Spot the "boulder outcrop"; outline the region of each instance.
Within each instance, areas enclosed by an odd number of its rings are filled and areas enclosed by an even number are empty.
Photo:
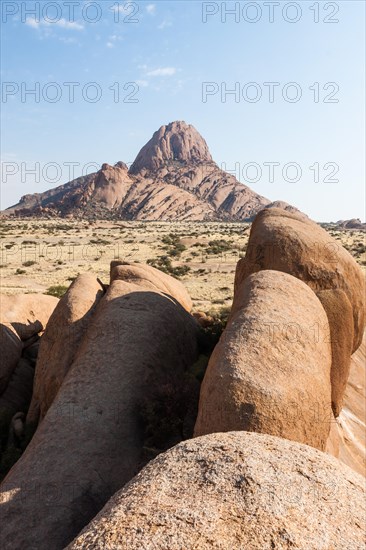
[[[366,477],[366,426],[365,422],[366,418],[366,332],[361,345],[358,349],[352,356],[349,376],[344,395],[343,403],[343,407],[337,419],[334,419],[327,448],[327,452],[331,454],[360,474]]]
[[[5,316],[6,320],[14,329],[22,340],[29,339],[32,335],[45,329],[51,315],[59,301],[56,297],[40,294],[21,294],[17,295],[1,295],[1,313]]]
[[[327,316],[315,293],[303,282],[288,274],[277,271],[265,270],[247,277],[236,291],[232,311],[226,328],[210,359],[201,388],[198,416],[195,427],[195,436],[216,432],[245,430],[270,434],[307,444],[324,450],[330,427],[331,416],[331,388],[330,379],[331,357],[330,334]]]
[[[350,369],[352,349],[354,338],[354,332],[352,308],[347,296],[343,290],[333,289],[335,290],[328,290],[318,291],[317,295],[323,306],[327,314],[330,327],[330,337],[332,352],[331,383],[332,391],[332,407],[335,417],[338,417],[342,407],[344,394],[346,387]]]
[[[140,413],[142,401],[152,395],[156,386],[161,386],[171,380],[178,381],[184,377],[186,369],[194,362],[197,354],[197,323],[184,309],[175,298],[167,294],[165,281],[159,289],[147,278],[145,286],[136,276],[134,282],[125,281],[118,266],[112,272],[112,281],[107,293],[98,304],[89,324],[77,354],[53,402],[25,452],[7,475],[0,487],[3,498],[0,511],[2,549],[34,548],[38,550],[61,549],[91,520],[113,494],[134,476],[142,466],[144,434]]]
[[[51,315],[58,302],[57,298],[50,296],[35,294],[10,295],[0,295],[0,347],[2,359],[0,366],[0,395],[4,392],[15,369],[21,357],[23,349],[23,342],[33,337],[44,330]]]
[[[172,297],[185,309],[190,312],[192,308],[192,301],[185,287],[181,282],[151,266],[144,264],[129,263],[116,260],[111,262],[110,276],[111,281],[118,280],[122,280],[128,283],[132,283],[142,288],[165,293],[168,296]]]
[[[98,515],[67,548],[71,550],[115,550],[121,548],[130,550],[153,549],[166,550],[221,549],[240,550],[244,548],[259,550],[274,548],[313,549],[321,550],[340,549],[360,550],[364,546],[365,489],[363,478],[333,458],[308,446],[267,435],[242,432],[214,434],[183,442],[150,462],[137,476],[112,498]]]
[[[306,283],[315,291],[321,290],[338,289],[343,290],[351,303],[353,313],[354,333],[352,352],[356,351],[361,342],[365,325],[365,279],[361,269],[349,252],[344,248],[317,224],[299,214],[275,208],[262,210],[256,217],[252,225],[247,250],[245,257],[238,262],[235,278],[235,292],[239,289],[243,280],[252,273],[267,269],[277,270],[288,273],[300,279]]]
[[[41,340],[36,367],[33,393],[31,405],[27,417],[27,423],[35,426],[42,420],[53,401],[75,357],[96,306],[103,295],[103,291],[97,280],[93,275],[86,273],[78,276],[57,305],[51,316]]]

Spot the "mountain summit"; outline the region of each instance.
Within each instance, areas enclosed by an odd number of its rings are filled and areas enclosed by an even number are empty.
[[[213,161],[206,142],[203,138],[193,126],[187,124],[183,121],[176,121],[164,126],[157,130],[151,139],[140,151],[130,169],[130,174],[138,174],[143,170],[150,171],[154,171],[160,168],[170,161],[178,161],[186,163],[209,162]]]
[[[17,205],[3,211],[5,215],[78,217],[97,219],[107,219],[181,221],[241,221],[250,219],[260,210],[269,205],[269,201],[238,181],[234,176],[221,170],[213,160],[205,140],[193,126],[180,120],[161,127],[141,150],[129,170],[122,161],[112,166],[104,163],[98,172],[77,179],[43,193],[23,196]]]

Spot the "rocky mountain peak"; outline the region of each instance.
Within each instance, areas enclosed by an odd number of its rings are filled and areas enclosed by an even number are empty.
[[[183,121],[176,121],[163,126],[156,132],[150,140],[140,151],[130,169],[130,174],[137,174],[143,171],[154,171],[160,168],[170,161],[176,161],[193,163],[198,162],[212,162],[212,158],[206,142],[196,129]]]
[[[270,202],[231,175],[221,170],[213,160],[204,139],[193,126],[181,121],[176,121],[161,127],[141,150],[131,168],[121,161],[113,165],[104,163],[97,172],[80,177],[48,191],[26,196],[17,204],[7,209],[4,215],[15,216],[42,216],[81,217],[91,219],[106,219],[184,221],[242,221],[251,219]]]

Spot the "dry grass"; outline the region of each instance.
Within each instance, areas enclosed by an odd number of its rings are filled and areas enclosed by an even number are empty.
[[[28,292],[45,293],[50,287],[61,286],[68,287],[73,279],[80,273],[90,271],[108,284],[110,260],[116,259],[160,265],[165,269],[179,275],[181,267],[188,266],[189,271],[180,277],[190,293],[196,310],[209,311],[222,309],[231,305],[236,262],[245,252],[249,234],[249,225],[236,223],[215,223],[109,222],[101,221],[93,223],[68,220],[26,220],[2,220],[0,224],[1,248],[1,292],[11,294]],[[364,270],[366,265],[365,234],[358,231],[339,230],[329,225],[328,232],[351,252]]]

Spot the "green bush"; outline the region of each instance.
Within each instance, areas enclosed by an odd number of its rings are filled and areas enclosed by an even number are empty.
[[[67,286],[59,285],[55,285],[57,286],[53,286],[49,287],[45,293],[46,295],[50,295],[55,297],[60,298],[67,292],[68,288]]]
[[[147,260],[147,264],[152,266],[167,274],[171,275],[178,279],[186,274],[192,269],[188,266],[179,266],[173,267],[172,262],[168,256],[164,255],[165,256],[160,256],[156,259],[151,259]]]
[[[233,248],[232,244],[222,239],[218,240],[214,240],[209,242],[209,246],[205,249],[206,254],[211,255],[216,255],[221,254],[227,252]]]
[[[178,235],[172,233],[162,238],[162,242],[167,246],[164,247],[167,252],[169,256],[177,257],[179,258],[182,253],[186,250],[186,245],[182,244],[180,239]]]

